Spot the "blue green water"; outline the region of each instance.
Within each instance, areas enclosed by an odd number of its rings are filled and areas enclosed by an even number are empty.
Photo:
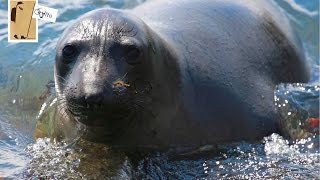
[[[36,117],[45,101],[39,98],[47,90],[46,85],[53,77],[53,66],[55,53],[54,48],[60,34],[73,20],[85,12],[102,7],[125,8],[132,8],[145,0],[99,0],[95,1],[83,0],[70,0],[61,1],[39,0],[39,4],[58,9],[59,13],[56,23],[47,23],[39,20],[39,43],[7,43],[7,9],[8,1],[0,0],[0,177],[12,177],[17,179],[30,177],[42,177],[44,173],[51,172],[50,177],[57,178],[71,178],[84,177],[74,170],[77,166],[77,160],[67,161],[62,160],[65,154],[71,151],[62,147],[54,147],[42,140],[35,142],[32,136],[36,121]],[[281,136],[273,135],[265,138],[261,143],[254,144],[240,143],[220,148],[218,155],[202,159],[170,161],[166,154],[161,154],[139,163],[141,171],[136,172],[137,176],[146,178],[193,179],[199,178],[216,179],[262,179],[267,177],[271,179],[319,179],[320,168],[318,147],[309,149],[304,147],[310,145],[307,140],[289,146]],[[273,0],[289,17],[302,40],[308,60],[312,65],[312,78],[310,84],[319,84],[319,0]],[[54,158],[58,161],[53,162]]]

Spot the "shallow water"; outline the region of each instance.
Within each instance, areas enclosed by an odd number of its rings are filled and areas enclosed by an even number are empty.
[[[133,177],[151,179],[167,178],[172,179],[264,179],[320,179],[319,146],[319,136],[297,142],[288,142],[282,137],[276,134],[266,137],[257,143],[240,143],[220,146],[208,151],[204,156],[173,156],[168,152],[146,155],[144,159],[136,163],[137,168],[132,170],[133,165],[129,160],[105,147],[96,146],[90,149],[91,145],[85,143],[81,146],[59,144],[54,145],[46,139],[41,139],[35,142],[32,135],[41,106],[46,99],[40,96],[46,94],[47,89],[46,85],[53,77],[54,48],[58,38],[64,28],[77,17],[85,12],[101,7],[130,8],[144,1],[142,0],[104,0],[94,1],[82,0],[64,1],[60,0],[50,1],[43,1],[39,0],[39,4],[59,9],[59,16],[56,23],[46,23],[39,21],[39,43],[7,43],[7,1],[0,0],[0,150],[0,177],[12,177],[17,179],[43,177],[58,179],[72,178],[107,177],[119,177],[124,178]],[[311,111],[320,105],[313,102],[319,101],[319,89],[314,87],[319,84],[319,27],[319,0],[275,0],[282,10],[286,12],[292,21],[303,42],[308,59],[312,65],[312,80],[307,87],[313,87],[312,91],[314,94],[312,102],[299,99],[309,90],[295,87],[280,87],[278,97],[290,98],[300,103],[301,107]],[[286,91],[290,92],[290,96],[283,96]],[[283,113],[288,114],[288,109],[283,109]]]

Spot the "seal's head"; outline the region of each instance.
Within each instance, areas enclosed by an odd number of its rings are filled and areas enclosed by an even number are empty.
[[[155,55],[160,48],[154,45],[155,39],[147,25],[140,19],[126,13],[117,10],[107,9],[100,9],[88,13],[79,18],[75,23],[65,30],[59,41],[56,49],[55,74],[56,89],[58,97],[59,108],[64,110],[64,112],[89,128],[101,129],[101,132],[107,134],[111,139],[113,135],[123,132],[119,129],[126,129],[130,124],[137,120],[137,116],[141,116],[141,112],[146,111],[146,107],[150,107],[154,96],[153,86],[155,82],[167,81],[162,74],[157,73],[163,64],[159,59],[159,54]],[[170,74],[166,78],[170,78]],[[160,87],[157,91],[161,91]]]

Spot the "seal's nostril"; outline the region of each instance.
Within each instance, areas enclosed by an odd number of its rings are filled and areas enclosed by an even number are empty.
[[[97,105],[102,103],[103,99],[103,95],[101,94],[89,94],[85,95],[85,102],[90,105],[97,104]]]

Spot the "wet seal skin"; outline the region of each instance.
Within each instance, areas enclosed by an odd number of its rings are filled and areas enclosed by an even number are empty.
[[[301,43],[284,15],[269,2],[260,2],[248,0],[204,0],[200,1],[184,0],[179,1],[155,0],[143,4],[131,10],[99,9],[84,14],[65,30],[57,44],[55,66],[55,85],[58,107],[50,123],[51,136],[61,139],[71,139],[81,132],[81,137],[90,141],[105,143],[113,146],[162,148],[167,147],[179,147],[198,146],[242,140],[257,140],[279,130],[273,98],[275,86],[280,83],[308,82],[309,76],[309,68],[304,56]]]

